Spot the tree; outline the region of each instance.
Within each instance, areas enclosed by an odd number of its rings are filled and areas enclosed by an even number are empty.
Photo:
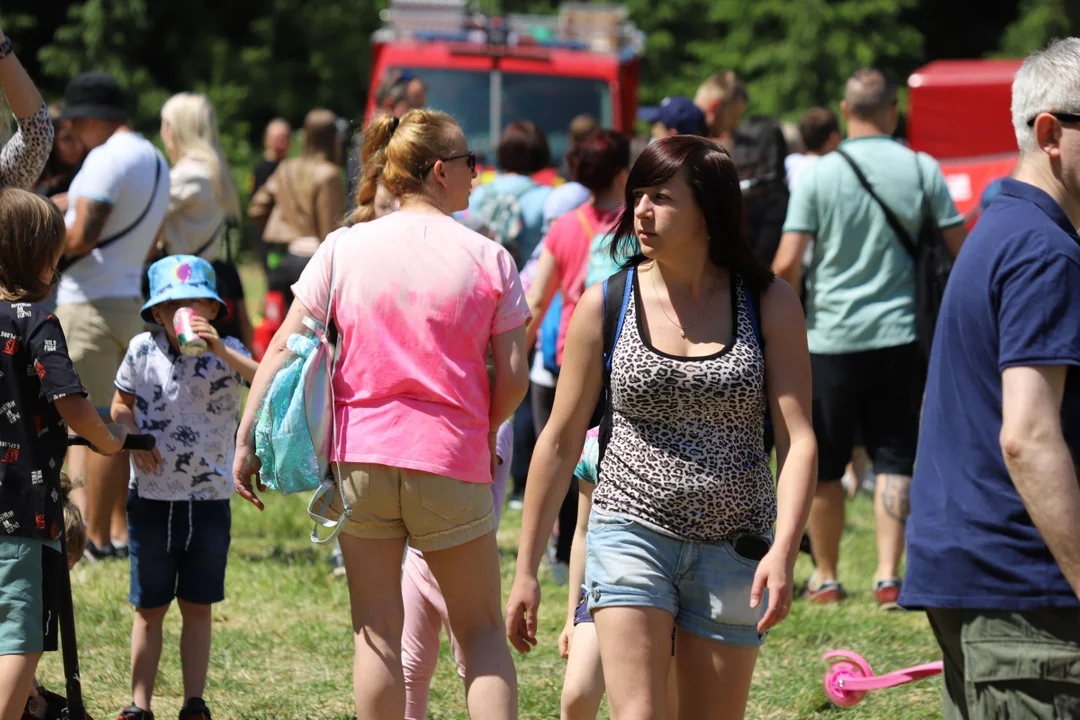
[[[918,30],[902,21],[902,12],[917,0],[801,0],[795,3],[784,0],[715,0],[697,0],[656,5],[650,0],[628,0],[634,16],[649,34],[645,77],[643,83],[645,100],[656,102],[666,94],[680,93],[692,96],[698,84],[709,75],[720,70],[734,69],[748,84],[751,112],[790,115],[815,105],[833,104],[840,98],[845,79],[860,66],[875,65],[900,75],[914,68],[921,57],[922,38]]]
[[[1068,3],[1063,0],[1026,0],[1021,4],[1018,18],[1006,28],[1001,40],[999,50],[995,55],[999,57],[1020,58],[1034,50],[1045,47],[1052,39],[1069,36],[1072,29],[1080,27],[1080,9],[1074,1]]]

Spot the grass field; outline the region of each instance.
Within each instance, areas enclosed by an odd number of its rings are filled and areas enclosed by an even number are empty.
[[[345,583],[329,576],[329,550],[309,542],[303,498],[269,497],[263,515],[234,497],[233,537],[227,581],[227,599],[214,609],[215,634],[207,701],[220,719],[343,720],[353,717],[351,689],[352,640]],[[852,597],[839,607],[811,607],[797,600],[788,619],[770,635],[758,661],[748,718],[914,719],[939,717],[940,678],[872,694],[852,710],[833,707],[822,692],[823,652],[846,647],[865,655],[878,672],[929,662],[939,654],[923,614],[882,613],[875,605],[869,585],[875,563],[871,501],[864,493],[851,503],[843,549],[841,580]],[[128,563],[115,561],[75,567],[73,582],[87,710],[99,720],[112,717],[129,702],[129,638],[133,612],[128,603]],[[564,662],[557,654],[557,638],[564,620],[566,593],[543,577],[543,599],[538,647],[527,657],[517,656],[521,718],[558,718]],[[165,644],[154,707],[159,718],[175,717],[183,701],[178,649],[180,621],[175,608],[166,619]],[[429,717],[436,720],[467,719],[462,688],[445,642],[430,702]],[[507,509],[499,534],[504,594],[512,581],[521,514]],[[55,652],[44,659],[40,676],[45,685],[60,690],[63,683],[61,656]],[[261,272],[249,266],[240,269],[249,298],[259,298],[265,286]],[[804,555],[796,567],[796,584],[803,583],[813,569]]]
[[[227,581],[227,599],[215,608],[215,637],[207,700],[218,719],[351,719],[351,641],[346,585],[329,577],[329,551],[308,541],[303,498],[270,497],[264,515],[235,498],[233,538]],[[848,710],[831,707],[821,690],[823,651],[847,647],[863,653],[880,672],[934,660],[936,648],[923,614],[881,613],[874,604],[869,582],[874,565],[871,503],[863,494],[852,503],[843,550],[843,580],[852,597],[840,607],[812,607],[797,601],[789,618],[770,635],[759,659],[748,716],[752,718],[887,718],[891,720],[938,717],[939,678],[870,695],[861,705]],[[128,566],[124,561],[79,565],[74,572],[74,590],[87,709],[98,719],[111,717],[129,701],[129,636],[133,609],[127,604]],[[530,656],[517,658],[521,718],[557,718],[564,663],[557,654],[557,639],[565,614],[565,591],[544,578],[539,646]],[[154,708],[160,718],[174,717],[183,701],[178,649],[180,622],[175,608],[166,620],[165,643]],[[467,718],[463,691],[445,642],[431,698],[429,718],[444,720]],[[505,593],[512,580],[521,513],[507,510],[499,536]],[[63,679],[59,653],[47,656],[40,674],[45,685],[59,689]],[[797,567],[797,582],[804,581],[812,569],[804,557]]]

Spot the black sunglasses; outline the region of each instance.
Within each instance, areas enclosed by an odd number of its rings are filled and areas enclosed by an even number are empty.
[[[423,177],[432,170],[437,161],[448,162],[458,159],[467,159],[467,165],[470,171],[475,171],[477,163],[476,155],[474,151],[466,151],[468,152],[454,154],[444,157],[438,158],[425,167],[420,175]]]
[[[1080,114],[1046,111],[1046,113],[1051,115],[1060,121],[1066,123],[1080,123]],[[1027,121],[1027,126],[1033,127],[1038,115],[1044,113],[1039,113]]]

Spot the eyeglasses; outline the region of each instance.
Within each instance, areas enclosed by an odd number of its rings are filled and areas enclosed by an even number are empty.
[[[1049,114],[1064,123],[1080,123],[1080,114],[1048,111],[1045,111],[1045,114]],[[1038,113],[1027,121],[1027,127],[1033,127],[1038,115],[1043,113]]]
[[[421,173],[421,177],[423,177],[432,170],[437,161],[448,162],[459,159],[466,159],[468,168],[471,172],[475,171],[477,163],[476,155],[474,151],[468,151],[461,153],[457,153],[444,157],[438,158],[425,167]]]

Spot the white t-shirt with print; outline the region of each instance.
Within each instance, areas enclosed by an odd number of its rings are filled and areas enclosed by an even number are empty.
[[[144,261],[161,226],[169,203],[170,185],[168,163],[160,152],[140,134],[125,131],[116,133],[106,142],[89,153],[69,189],[69,208],[64,219],[68,228],[74,225],[79,197],[110,204],[112,208],[100,236],[106,239],[130,227],[149,206],[149,211],[134,228],[116,241],[77,260],[62,274],[57,297],[58,304],[82,303],[102,298],[140,297]],[[157,176],[157,192],[151,196],[155,181]]]
[[[184,355],[173,349],[163,331],[143,333],[133,338],[114,383],[120,391],[135,396],[135,420],[141,432],[154,435],[163,463],[153,474],[142,473],[131,462],[129,488],[136,489],[141,498],[172,501],[229,499],[234,489],[231,474],[238,418],[245,380],[223,360],[208,352],[194,356]],[[228,336],[223,342],[230,348],[247,356],[247,351],[239,340]]]

